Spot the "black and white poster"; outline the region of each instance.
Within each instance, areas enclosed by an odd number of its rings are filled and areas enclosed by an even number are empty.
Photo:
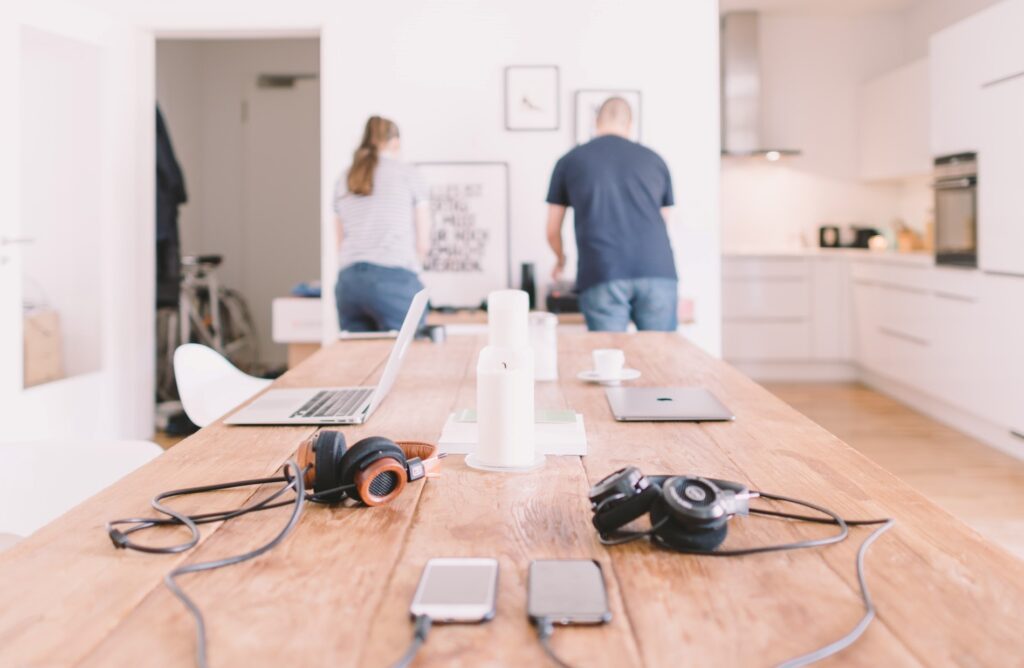
[[[479,307],[490,291],[509,287],[509,241],[508,168],[506,163],[466,162],[454,163],[417,163],[417,168],[429,187],[431,219],[430,248],[424,264],[422,279],[429,290],[432,305],[436,307]]]

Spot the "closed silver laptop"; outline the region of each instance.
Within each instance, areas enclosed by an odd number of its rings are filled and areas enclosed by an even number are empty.
[[[231,425],[274,425],[307,424],[322,425],[361,424],[366,421],[383,400],[393,385],[410,344],[414,338],[428,301],[427,290],[422,290],[414,297],[395,342],[380,380],[376,386],[358,387],[330,387],[291,389],[270,389],[247,406],[227,418],[224,423]]]
[[[712,394],[704,388],[694,387],[646,388],[626,387],[612,387],[606,389],[606,395],[615,420],[623,421],[729,421],[734,419],[734,415]]]

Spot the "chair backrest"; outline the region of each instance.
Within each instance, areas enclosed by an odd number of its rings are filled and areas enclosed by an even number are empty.
[[[242,372],[216,351],[204,345],[189,343],[178,347],[174,354],[174,372],[180,398],[185,411],[191,421],[201,427],[210,424],[269,385],[271,381],[251,376]]]
[[[154,443],[146,441],[49,441],[0,443],[0,533],[26,536],[162,453],[162,449]],[[90,518],[90,522],[103,518]]]

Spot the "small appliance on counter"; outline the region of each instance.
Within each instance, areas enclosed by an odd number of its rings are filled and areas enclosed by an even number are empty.
[[[854,237],[851,246],[853,248],[867,249],[871,247],[871,239],[874,237],[879,236],[879,232],[876,228],[853,226]]]
[[[822,225],[819,229],[819,247],[824,248],[836,248],[840,247],[840,227],[833,225]]]
[[[935,247],[937,264],[971,267],[977,267],[977,153],[963,153],[936,158],[935,162],[933,187],[935,194]]]
[[[560,280],[551,286],[546,301],[546,311],[557,314],[564,313],[580,313],[578,295],[575,291],[575,286],[573,281]]]

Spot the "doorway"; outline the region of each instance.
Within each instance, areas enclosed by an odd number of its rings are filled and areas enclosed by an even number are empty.
[[[156,40],[156,96],[184,181],[187,200],[178,208],[178,233],[182,257],[220,256],[220,264],[210,269],[226,298],[239,300],[251,323],[251,343],[228,350],[228,357],[246,372],[262,376],[276,376],[286,366],[286,346],[272,341],[272,301],[289,295],[295,285],[320,278],[320,113],[319,38],[186,39],[160,38]],[[167,333],[166,321],[158,321],[158,340]],[[228,318],[244,317],[236,310],[219,309]],[[164,348],[158,357],[167,366],[171,351]],[[165,382],[158,382],[163,400],[169,398]],[[203,342],[193,329],[190,339]]]

